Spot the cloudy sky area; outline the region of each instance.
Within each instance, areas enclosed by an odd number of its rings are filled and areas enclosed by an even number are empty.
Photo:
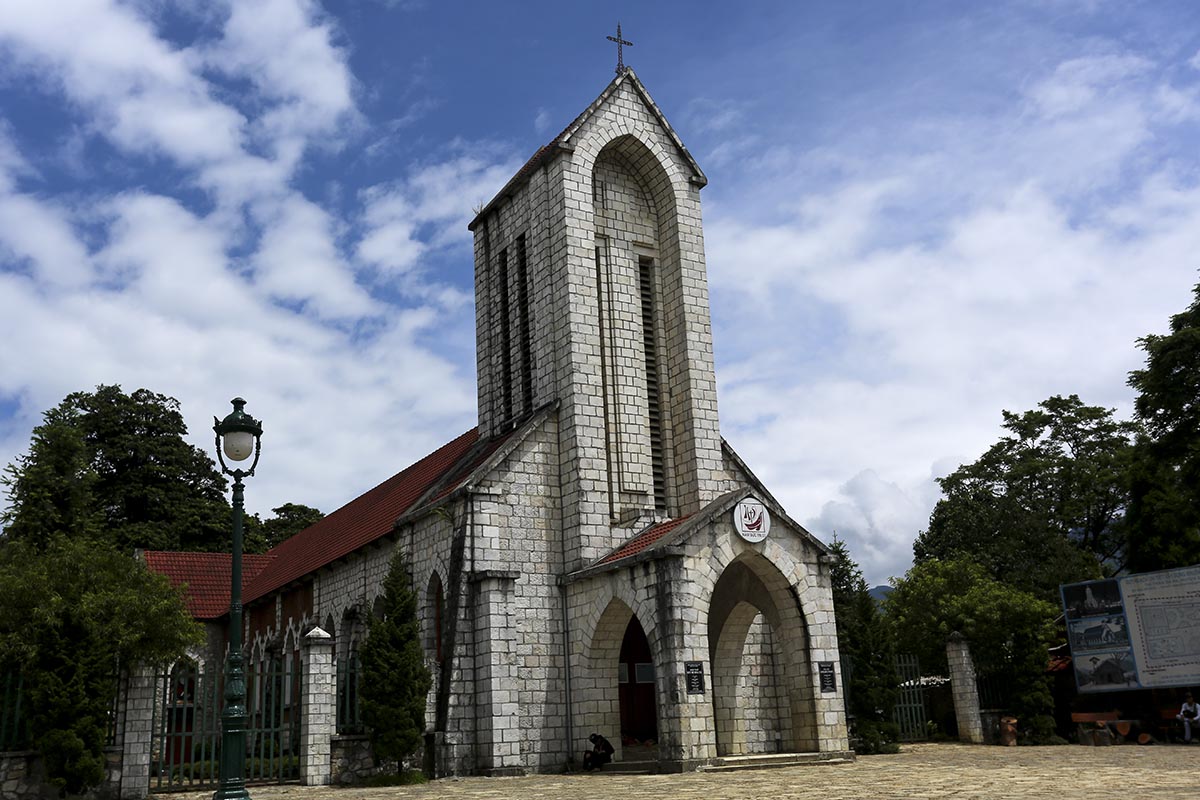
[[[609,82],[616,56],[606,39],[619,18],[634,46],[625,54],[710,178],[704,205],[723,433],[793,514],[822,539],[845,538],[873,584],[903,573],[938,493],[935,478],[976,457],[999,436],[1000,409],[1024,410],[1059,392],[1129,413],[1126,373],[1142,362],[1135,342],[1189,304],[1200,250],[1200,6],[1189,2],[761,2],[736,11],[727,3],[473,3],[349,1],[0,0],[0,464],[21,454],[40,415],[70,392],[112,382],[178,397],[196,444],[211,450],[210,422],[239,394],[265,423],[263,462],[246,501],[258,513],[290,500],[333,509],[475,424],[470,217],[526,158],[585,107]]]

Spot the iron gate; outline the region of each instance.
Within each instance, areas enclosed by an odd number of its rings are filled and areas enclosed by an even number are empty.
[[[898,699],[893,711],[893,717],[900,730],[900,738],[902,742],[922,741],[928,738],[926,719],[925,694],[918,657],[911,654],[896,654],[896,668],[898,679]]]
[[[186,660],[157,676],[150,777],[150,788],[154,791],[204,789],[218,784],[221,738],[222,683],[220,669],[206,669]],[[300,748],[300,671],[298,657],[248,664],[246,669],[247,689],[246,783],[282,783],[299,780]]]

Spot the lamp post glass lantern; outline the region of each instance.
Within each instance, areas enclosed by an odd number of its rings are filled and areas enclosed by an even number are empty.
[[[222,420],[214,419],[217,455],[223,472],[233,478],[230,619],[228,650],[225,667],[224,706],[222,714],[222,741],[220,755],[218,790],[214,793],[214,800],[249,800],[245,786],[246,728],[247,724],[245,670],[242,649],[242,566],[244,491],[243,478],[253,476],[259,459],[262,429],[261,423],[244,412],[245,400],[239,397],[231,400],[234,410]],[[230,469],[224,458],[236,463],[244,462],[252,456],[253,460],[246,471],[240,468]]]

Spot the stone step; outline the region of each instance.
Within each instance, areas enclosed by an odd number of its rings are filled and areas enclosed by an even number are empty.
[[[718,757],[714,759],[708,764],[699,768],[700,771],[712,772],[775,768],[809,765],[828,765],[850,763],[855,759],[852,751],[844,752],[798,753],[784,753]]]
[[[660,770],[659,763],[655,760],[636,760],[634,761],[622,761],[612,762],[603,766],[599,771],[604,773],[621,774],[657,774]]]

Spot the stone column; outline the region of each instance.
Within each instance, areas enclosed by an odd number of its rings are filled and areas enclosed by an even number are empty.
[[[336,677],[333,656],[332,636],[319,627],[315,627],[303,638],[302,657],[301,744],[302,761],[300,767],[301,782],[305,785],[328,785],[332,779],[332,738],[336,732]]]
[[[147,666],[138,666],[129,670],[124,707],[124,722],[121,740],[122,761],[119,797],[123,800],[140,800],[148,795],[150,778],[151,754],[153,743],[153,718],[156,699],[155,668]]]
[[[960,633],[954,632],[950,637],[946,646],[956,717],[960,741],[982,745],[984,741],[974,666],[968,643]]]
[[[476,739],[479,770],[486,775],[515,775],[524,773],[520,752],[519,703],[516,683],[515,634],[513,615],[514,582],[520,573],[514,570],[488,570],[475,573],[473,577],[477,584],[475,663],[475,685]]]
[[[713,693],[714,671],[709,655],[707,626],[699,621],[706,618],[708,607],[697,595],[695,585],[685,577],[683,558],[674,557],[654,562],[655,602],[654,611],[660,650],[655,652],[656,691],[662,699],[658,724],[660,769],[671,772],[692,771],[717,756]],[[686,678],[688,662],[698,662],[705,675],[704,693],[689,693]]]

